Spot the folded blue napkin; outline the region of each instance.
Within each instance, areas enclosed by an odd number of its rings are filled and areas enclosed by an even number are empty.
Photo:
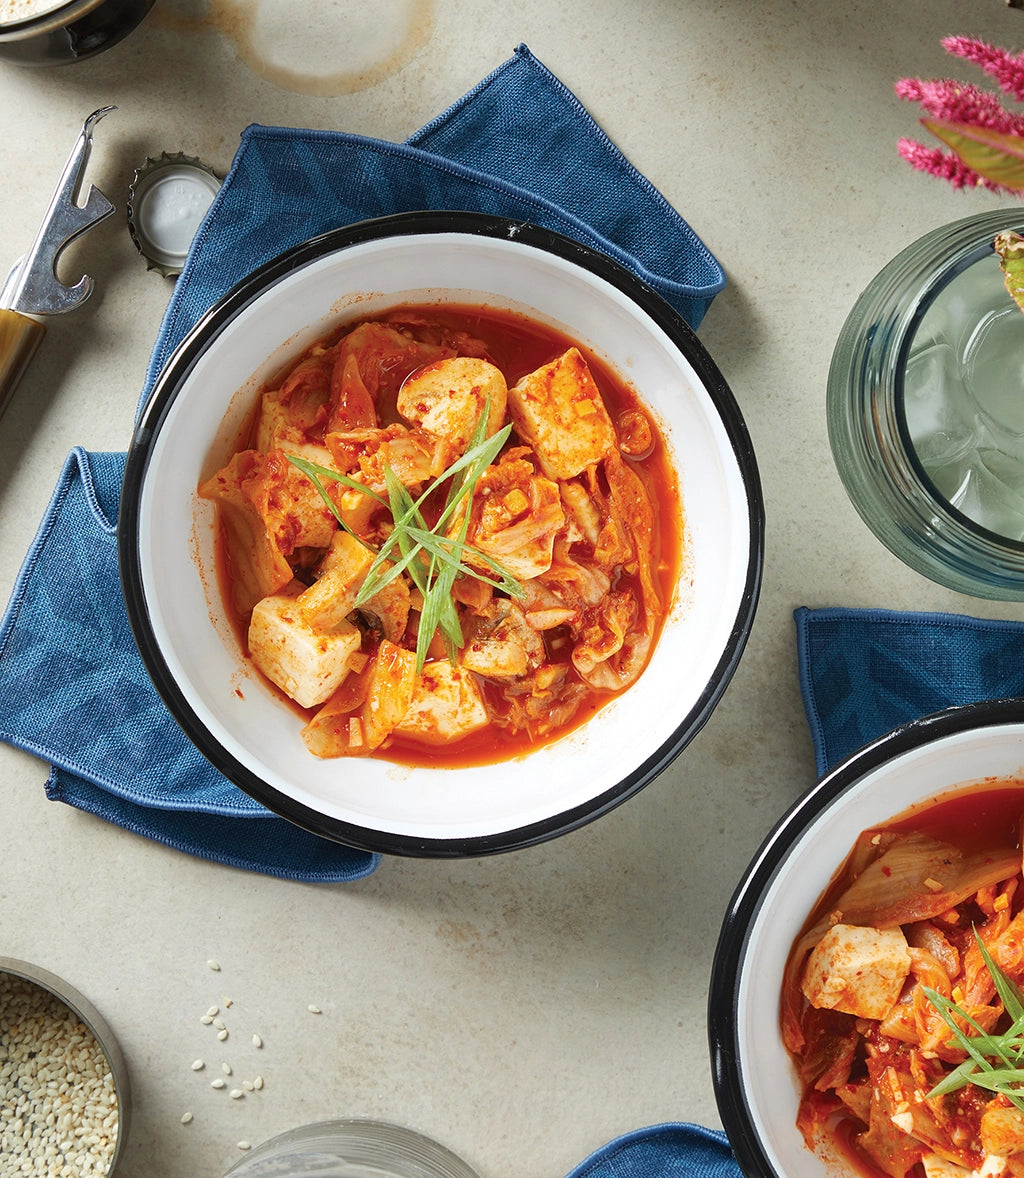
[[[912,720],[953,706],[1024,696],[1024,630],[1019,623],[944,613],[835,608],[813,610],[801,607],[794,612],[800,684],[819,776],[862,746]]]
[[[667,1178],[684,1175],[688,1178],[743,1178],[724,1133],[688,1123],[666,1123],[636,1130],[621,1136],[599,1149],[571,1171],[567,1178]]]
[[[198,233],[167,307],[147,370],[142,402],[171,352],[211,305],[252,270],[293,245],[352,221],[406,211],[458,209],[526,219],[582,241],[626,264],[696,326],[725,279],[719,265],[686,223],[617,150],[567,88],[523,47],[459,101],[401,145],[340,133],[251,126],[245,132],[231,169]],[[354,880],[374,870],[379,858],[311,835],[272,814],[228,782],[202,758],[170,718],[147,676],[127,624],[117,570],[115,527],[124,454],[93,454],[77,448],[69,456],[0,625],[0,739],[51,762],[47,795],[183,851],[229,865],[287,878],[326,882]]]

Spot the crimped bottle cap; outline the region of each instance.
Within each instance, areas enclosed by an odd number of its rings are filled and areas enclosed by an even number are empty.
[[[129,231],[148,268],[170,278],[180,274],[193,237],[218,191],[221,181],[214,171],[200,160],[180,153],[165,153],[156,158],[150,157],[142,167],[136,170],[130,187],[127,210]]]

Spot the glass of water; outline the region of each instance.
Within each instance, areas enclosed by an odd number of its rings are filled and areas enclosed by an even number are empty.
[[[878,537],[904,562],[938,583],[977,597],[1024,601],[1024,314],[1008,295],[992,244],[997,233],[1008,228],[1024,233],[1024,210],[1014,208],[985,213],[939,228],[914,242],[883,269],[855,303],[837,342],[828,381],[828,421],[830,441],[837,468],[854,505]]]
[[[223,1178],[478,1178],[469,1166],[443,1146],[413,1130],[381,1121],[353,1118],[319,1122],[292,1129],[261,1144],[232,1166]]]

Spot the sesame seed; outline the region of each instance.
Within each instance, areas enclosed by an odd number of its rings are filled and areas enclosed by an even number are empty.
[[[250,1092],[255,1089],[255,1085],[253,1081],[247,1079],[242,1081],[242,1086],[246,1091]]]
[[[226,1025],[221,1019],[217,1018],[213,1018],[212,1023],[218,1030],[224,1030]]]
[[[231,1090],[230,1094],[231,1098],[236,1100],[244,1097],[245,1093],[242,1089],[237,1088]]]
[[[212,1019],[219,1014],[219,1008],[215,1005],[213,1005],[207,1010],[206,1015]]]
[[[261,1090],[264,1085],[264,1081],[262,1076],[258,1075],[253,1082],[254,1088],[257,1090]]]
[[[193,1115],[191,1111],[186,1111],[180,1118],[182,1124],[189,1124],[193,1119]]]
[[[112,1073],[101,1047],[86,1024],[56,995],[28,980],[0,971],[0,1007],[4,1014],[0,1030],[0,1174],[107,1174],[118,1137],[118,1102]]]
[[[251,1148],[251,1144],[247,1140],[242,1140],[238,1142],[238,1148],[241,1150],[246,1151]]]
[[[321,1009],[317,1005],[313,1004],[309,1004],[307,1007],[308,1012],[314,1014],[318,1014],[322,1013]]]
[[[202,1059],[196,1059],[191,1066],[193,1071],[199,1071],[204,1069],[205,1064]]]
[[[207,962],[207,966],[210,970],[215,972],[219,972],[221,968],[219,962],[213,959],[209,959]]]
[[[252,1045],[256,1048],[262,1048],[263,1044],[262,1037],[258,1034],[254,1033],[252,1036]]]
[[[219,1041],[225,1041],[228,1037],[228,1032],[225,1028],[218,1031],[217,1037]]]
[[[222,1062],[221,1066],[222,1070],[225,1075],[232,1075],[232,1070],[230,1066],[227,1062]]]
[[[213,1021],[212,1016],[206,1015],[202,1015],[199,1021],[204,1025],[211,1025]]]
[[[212,1081],[210,1086],[215,1089],[221,1089],[226,1087],[226,1079],[219,1077]]]

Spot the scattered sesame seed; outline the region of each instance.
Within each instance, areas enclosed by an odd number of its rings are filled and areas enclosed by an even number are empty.
[[[217,1037],[219,1041],[225,1041],[228,1037],[228,1032],[225,1028],[218,1031]]]
[[[253,1081],[247,1079],[242,1081],[242,1086],[245,1090],[250,1092],[255,1089],[255,1085]]]
[[[218,1077],[211,1082],[211,1087],[217,1089],[223,1089],[226,1085],[226,1079]]]
[[[264,1085],[264,1081],[262,1076],[258,1075],[253,1082],[254,1088],[256,1090],[261,1090]]]
[[[204,1015],[200,1017],[200,1022],[204,1025],[211,1025],[213,1021],[212,1017],[208,1015]]]
[[[189,1124],[193,1119],[193,1115],[191,1111],[186,1111],[180,1118],[182,1124]]]
[[[230,1094],[231,1098],[236,1100],[245,1097],[245,1092],[241,1089],[237,1088],[231,1090]]]
[[[233,1004],[233,999],[229,997],[225,997],[223,1000],[223,1004],[226,1008],[230,1008]]]
[[[207,1010],[206,1015],[212,1019],[219,1014],[219,1008],[215,1005],[213,1005]]]
[[[193,1061],[191,1066],[193,1071],[199,1071],[204,1069],[206,1063],[201,1059],[197,1059]]]
[[[230,1066],[227,1062],[222,1062],[221,1066],[222,1070],[225,1075],[232,1075],[232,1070]]]
[[[224,1021],[218,1018],[214,1018],[211,1023],[219,1030],[224,1030],[226,1025],[225,1025]]]
[[[308,1012],[314,1014],[318,1014],[322,1013],[321,1008],[314,1004],[309,1004],[307,1007]]]
[[[210,970],[215,972],[219,972],[221,968],[219,962],[213,959],[209,959],[207,962],[207,965]]]
[[[238,1142],[238,1149],[245,1151],[251,1149],[251,1144],[247,1141],[243,1140]]]
[[[264,1045],[261,1036],[258,1034],[254,1033],[252,1036],[252,1045],[256,1048],[260,1048]]]

